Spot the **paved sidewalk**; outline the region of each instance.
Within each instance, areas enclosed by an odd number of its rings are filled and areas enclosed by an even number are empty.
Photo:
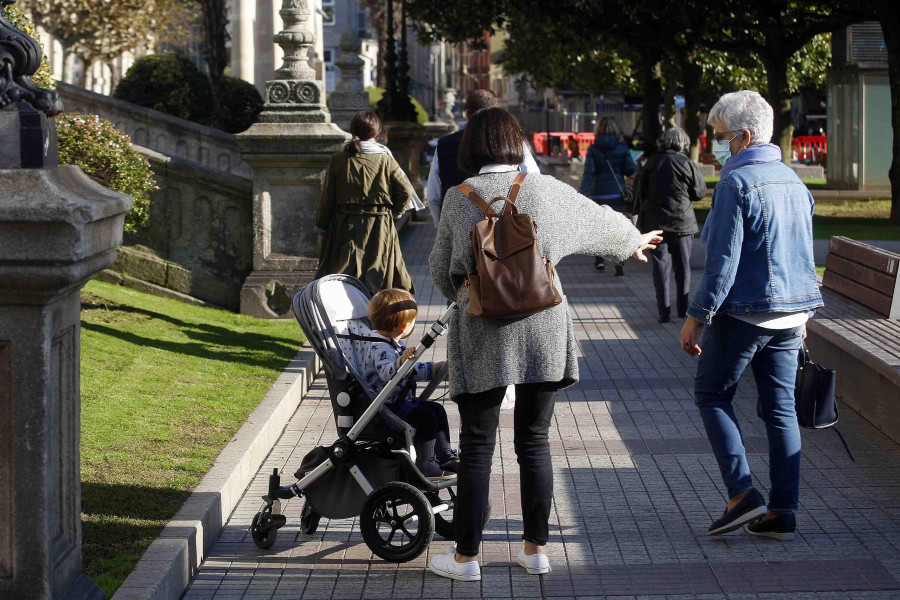
[[[363,542],[355,520],[323,521],[316,536],[299,532],[301,499],[286,502],[287,521],[271,551],[257,550],[247,531],[273,467],[286,470],[285,484],[309,449],[335,441],[331,409],[323,379],[316,381],[246,493],[185,596],[185,600],[346,599],[387,598],[735,598],[900,598],[900,448],[847,408],[839,424],[858,462],[850,461],[833,431],[805,432],[798,534],[792,543],[752,538],[741,531],[715,538],[706,535],[707,526],[724,508],[723,488],[691,395],[694,361],[678,349],[679,323],[657,324],[650,269],[630,260],[623,278],[593,273],[591,257],[569,257],[559,269],[572,310],[581,351],[581,382],[559,394],[550,438],[556,480],[549,549],[553,573],[543,577],[529,576],[513,562],[521,544],[518,469],[512,447],[512,411],[502,412],[500,438],[492,475],[493,517],[485,530],[481,583],[454,582],[426,572],[427,555],[400,566],[374,557]],[[431,285],[426,261],[435,235],[431,223],[414,223],[403,234],[403,247],[422,311],[415,339],[444,308],[444,301]],[[739,387],[737,402],[758,490],[768,491],[767,447],[762,423],[755,416],[755,392],[749,372]],[[428,552],[442,552],[449,543],[436,536]],[[459,425],[457,410],[446,402],[455,436]],[[445,357],[445,339],[433,350],[435,361]]]

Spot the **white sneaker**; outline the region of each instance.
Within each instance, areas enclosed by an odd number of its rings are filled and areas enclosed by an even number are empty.
[[[528,574],[537,575],[549,573],[551,570],[549,560],[545,554],[536,553],[531,555],[526,555],[523,549],[518,555],[518,564],[524,568],[525,568]]]
[[[455,548],[453,553],[446,552],[431,557],[429,561],[429,570],[440,576],[461,581],[481,581],[480,565],[477,560],[463,563],[458,563],[455,559]]]

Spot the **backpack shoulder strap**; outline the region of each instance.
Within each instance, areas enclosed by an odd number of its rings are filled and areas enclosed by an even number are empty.
[[[516,176],[513,183],[508,195],[508,199],[510,203],[514,205],[518,194],[527,175],[527,173],[520,172]]]
[[[486,217],[489,213],[496,214],[496,211],[472,188],[466,183],[454,186],[465,195],[472,202],[480,209],[484,212]]]

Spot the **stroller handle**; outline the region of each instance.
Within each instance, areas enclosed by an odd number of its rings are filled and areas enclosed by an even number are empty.
[[[432,325],[420,341],[416,348],[415,358],[404,362],[395,374],[360,417],[347,434],[347,438],[354,442],[383,406],[386,400],[403,380],[407,377],[426,350],[431,347],[438,337],[445,333],[453,310],[457,309],[457,303],[452,303],[445,312]]]

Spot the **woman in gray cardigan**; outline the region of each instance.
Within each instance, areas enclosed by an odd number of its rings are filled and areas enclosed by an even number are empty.
[[[577,350],[571,317],[565,295],[561,304],[527,317],[515,319],[492,319],[469,316],[465,277],[476,270],[470,234],[474,223],[484,217],[484,213],[456,188],[450,188],[444,200],[442,215],[430,261],[433,282],[442,295],[458,303],[449,327],[448,352],[451,397],[458,405],[461,421],[458,493],[454,516],[457,544],[453,552],[432,557],[428,567],[439,575],[463,581],[480,581],[480,568],[477,561],[489,489],[490,467],[494,450],[501,403],[507,386],[515,384],[514,445],[520,469],[525,545],[517,560],[531,575],[550,571],[544,548],[548,540],[548,525],[552,494],[552,472],[548,436],[556,391],[578,381]],[[646,263],[642,250],[653,248],[661,231],[641,235],[626,217],[577,193],[573,188],[549,176],[528,175],[518,195],[516,206],[535,221],[540,250],[554,265],[569,254],[602,255],[618,263],[631,255]],[[486,200],[507,195],[522,161],[522,130],[516,118],[500,108],[481,110],[468,122],[459,152],[460,170],[479,174],[465,181]],[[554,283],[562,295],[563,290],[558,277]],[[494,209],[502,212],[503,202],[497,202]]]

